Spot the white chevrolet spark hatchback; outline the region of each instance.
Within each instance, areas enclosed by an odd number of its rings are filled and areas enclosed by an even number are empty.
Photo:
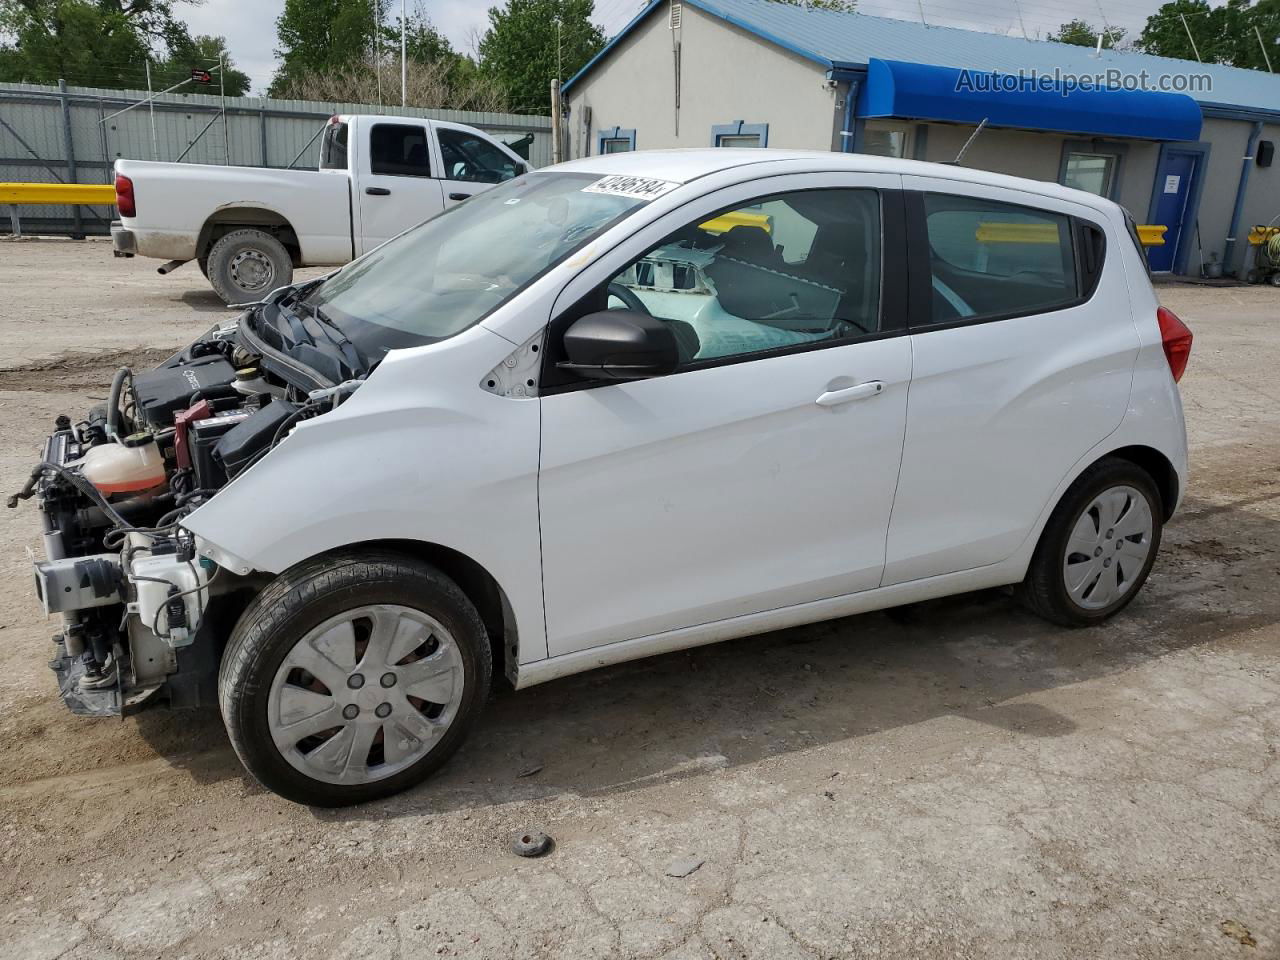
[[[108,405],[77,424],[62,417],[21,497],[39,495],[48,557],[35,567],[40,596],[64,625],[55,667],[65,701],[79,713],[124,713],[153,698],[181,707],[217,697],[237,755],[262,784],[297,802],[334,806],[384,796],[422,780],[456,749],[484,704],[495,670],[519,688],[599,666],[788,626],[993,586],[1014,585],[1032,610],[1063,626],[1087,626],[1118,613],[1142,587],[1186,482],[1186,442],[1178,388],[1192,336],[1155,298],[1131,221],[1113,202],[1062,187],[953,167],[830,153],[710,150],[599,156],[528,174],[466,201],[321,280],[282,289],[150,372],[118,372]]]

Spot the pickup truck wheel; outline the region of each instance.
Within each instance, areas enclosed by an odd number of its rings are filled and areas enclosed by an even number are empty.
[[[282,574],[248,606],[231,636],[219,674],[219,703],[233,748],[248,771],[267,788],[294,802],[327,808],[359,803],[395,794],[425,779],[458,748],[481,709],[491,687],[492,655],[486,630],[474,606],[452,580],[423,562],[392,552],[340,552],[302,563]]]
[[[210,249],[207,258],[207,276],[216,293],[228,304],[246,303],[260,300],[270,292],[291,282],[293,270],[290,254],[277,238],[264,231],[245,227],[228,233],[217,240]]]

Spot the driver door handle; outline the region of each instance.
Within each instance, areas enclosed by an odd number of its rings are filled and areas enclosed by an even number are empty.
[[[459,192],[453,192],[449,194],[449,200],[462,201],[468,199],[470,194]]]
[[[365,194],[373,196],[388,196],[392,193],[388,188],[371,186],[365,188]]]
[[[819,406],[830,407],[853,401],[869,398],[878,395],[883,391],[884,386],[881,381],[869,381],[850,387],[823,392],[815,401]]]

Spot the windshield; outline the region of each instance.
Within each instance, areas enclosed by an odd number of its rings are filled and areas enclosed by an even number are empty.
[[[366,355],[376,359],[390,349],[436,342],[470,327],[542,273],[644,203],[648,197],[602,189],[600,175],[571,173],[529,174],[480,193],[368,253],[310,292],[303,301],[342,329]]]

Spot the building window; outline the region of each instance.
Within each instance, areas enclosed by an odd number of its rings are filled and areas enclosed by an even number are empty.
[[[1103,197],[1110,197],[1112,188],[1117,159],[1114,155],[1076,152],[1068,152],[1063,184],[1069,187],[1082,190]]]
[[[868,123],[863,132],[861,152],[867,154],[897,158],[907,158],[910,144],[910,128],[905,124],[896,124]]]
[[[1128,148],[1127,144],[1093,140],[1080,140],[1063,142],[1059,182],[1065,186],[1112,199],[1118,197],[1124,161]]]
[[[636,129],[624,129],[616,126],[611,129],[600,131],[598,138],[598,154],[602,154],[629,152],[636,150]]]
[[[741,120],[730,124],[712,126],[712,147],[751,148],[766,147],[768,143],[768,124],[748,124]]]

